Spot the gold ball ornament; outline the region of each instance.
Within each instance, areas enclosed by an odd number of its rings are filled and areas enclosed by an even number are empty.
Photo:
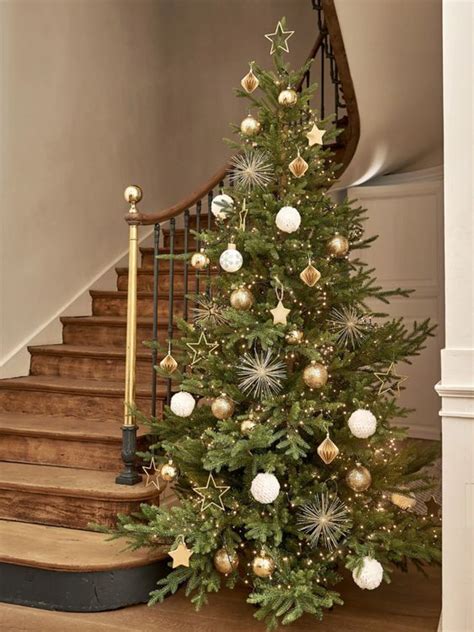
[[[256,424],[253,420],[249,419],[243,420],[240,426],[240,430],[242,434],[246,435],[250,434],[253,430],[255,428]]]
[[[240,129],[244,136],[251,137],[255,135],[260,131],[261,126],[260,122],[250,114],[241,122]]]
[[[163,465],[160,472],[161,477],[164,481],[171,482],[177,477],[178,471],[176,467],[172,462],[168,462]]]
[[[191,266],[198,270],[206,269],[209,264],[209,258],[205,253],[201,252],[197,252],[192,255],[191,260]]]
[[[328,379],[328,375],[327,368],[323,365],[314,361],[304,369],[303,374],[303,379],[306,385],[312,388],[322,388],[327,383]]]
[[[368,469],[363,466],[358,464],[347,472],[345,480],[349,488],[356,492],[363,492],[369,489],[372,482],[372,478],[370,473]]]
[[[342,257],[346,255],[349,251],[349,242],[347,238],[342,235],[336,234],[328,241],[327,246],[327,250],[329,254],[335,257]]]
[[[214,399],[212,403],[211,408],[213,414],[217,419],[224,420],[229,418],[232,416],[235,407],[233,401],[226,395],[224,394]]]
[[[178,366],[178,364],[174,358],[169,352],[160,362],[159,367],[165,371],[169,374],[173,373],[175,371]]]
[[[407,511],[405,510],[412,509],[416,504],[416,497],[412,493],[406,494],[396,493],[392,493],[390,499],[393,504],[401,509]]]
[[[304,332],[300,330],[294,329],[287,333],[285,337],[286,342],[291,345],[295,345],[300,344],[303,340],[304,336]]]
[[[241,311],[245,311],[249,310],[252,306],[254,302],[254,297],[251,291],[244,287],[241,287],[234,290],[231,294],[230,299],[230,303],[233,308]]]
[[[220,548],[215,552],[214,557],[214,565],[217,571],[223,574],[228,574],[237,569],[239,562],[239,558],[235,552],[228,551],[224,548]]]
[[[137,185],[131,185],[127,186],[124,192],[124,197],[127,202],[131,204],[136,204],[142,199],[143,195],[142,189]]]
[[[292,88],[288,88],[282,91],[281,91],[278,97],[278,103],[283,106],[290,107],[294,106],[297,102],[298,97],[296,92]]]
[[[255,575],[261,578],[266,578],[270,577],[273,573],[276,566],[273,558],[266,554],[262,552],[257,556],[253,558],[252,565],[252,570]]]

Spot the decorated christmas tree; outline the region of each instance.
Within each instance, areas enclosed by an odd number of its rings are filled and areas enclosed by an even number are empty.
[[[198,234],[203,250],[193,255],[191,265],[212,268],[205,294],[189,297],[195,304],[193,320],[179,323],[182,334],[173,351],[177,361],[168,355],[157,372],[173,379],[175,393],[161,420],[142,419],[150,425],[154,442],[150,451],[164,481],[173,481],[178,503],[170,507],[143,506],[141,516],[121,516],[114,535],[128,537],[133,547],[167,545],[170,556],[170,572],[151,595],[151,603],[157,603],[184,583],[197,608],[206,603],[208,593],[243,582],[248,588],[248,602],[257,605],[255,615],[270,627],[294,621],[306,612],[321,618],[324,609],[344,602],[333,588],[348,568],[359,588],[376,589],[395,567],[406,569],[409,560],[419,566],[440,561],[438,517],[417,514],[415,489],[427,489],[431,483],[424,470],[434,459],[434,450],[404,440],[404,431],[391,425],[391,420],[408,415],[397,399],[405,379],[399,366],[420,352],[434,328],[426,321],[408,326],[375,309],[393,296],[408,296],[408,290],[383,290],[357,254],[374,240],[363,235],[364,211],[346,202],[336,203],[327,192],[335,181],[337,165],[332,164],[330,144],[338,134],[331,119],[320,120],[311,105],[316,86],[296,90],[308,66],[292,72],[284,61],[290,35],[283,20],[269,37],[274,70],[266,71],[252,63],[237,95],[247,100],[251,111],[235,130],[237,136],[230,183],[211,203],[216,226]]]

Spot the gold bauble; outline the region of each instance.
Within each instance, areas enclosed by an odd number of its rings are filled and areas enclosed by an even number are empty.
[[[336,234],[328,241],[327,246],[327,250],[329,254],[338,257],[343,257],[348,253],[349,249],[349,242],[347,238],[342,235]]]
[[[230,299],[230,303],[233,308],[242,311],[246,311],[251,308],[254,302],[254,297],[251,291],[244,287],[241,287],[234,290],[231,294]]]
[[[160,361],[159,367],[165,371],[170,374],[174,372],[176,369],[178,365],[176,361],[173,356],[169,353]]]
[[[262,578],[267,578],[271,576],[275,569],[275,563],[273,558],[263,553],[259,553],[261,554],[253,558],[252,565],[252,570],[255,575]]]
[[[303,379],[307,386],[311,388],[322,388],[327,382],[328,378],[328,374],[327,370],[325,366],[314,361],[304,369],[303,374]]]
[[[339,454],[339,449],[335,443],[331,440],[328,434],[321,444],[317,447],[317,452],[319,456],[323,461],[327,465],[331,463]]]
[[[191,266],[196,269],[201,270],[206,268],[209,264],[209,258],[205,253],[201,252],[197,252],[192,255],[191,260]]]
[[[404,510],[412,509],[416,504],[416,500],[415,496],[411,493],[410,494],[392,493],[390,499],[392,503],[401,509]]]
[[[162,479],[168,482],[172,481],[177,477],[178,471],[176,467],[172,462],[168,462],[162,466],[160,473]]]
[[[250,114],[241,122],[240,129],[243,135],[250,137],[256,135],[260,130],[261,126],[260,122],[256,119]]]
[[[363,492],[370,488],[372,482],[372,478],[370,473],[368,469],[361,465],[357,465],[349,470],[346,475],[346,483],[353,491],[358,492]]]
[[[256,424],[253,420],[249,419],[245,419],[247,420],[242,421],[240,426],[240,430],[242,434],[247,435],[251,433],[254,428],[255,428]]]
[[[216,551],[214,555],[214,565],[217,571],[223,574],[229,574],[237,568],[239,564],[239,559],[236,553],[231,551],[227,551],[224,547]]]
[[[252,93],[259,85],[259,79],[254,75],[251,65],[250,67],[250,71],[242,78],[241,83],[242,88],[248,93]]]
[[[286,106],[290,107],[296,105],[298,97],[296,92],[292,88],[288,88],[285,90],[281,91],[278,97],[278,101],[280,105]]]
[[[214,399],[212,403],[211,408],[213,415],[217,418],[221,420],[227,419],[231,417],[234,411],[234,403],[227,395],[222,395]]]
[[[293,330],[292,330],[286,334],[285,339],[287,343],[292,345],[296,345],[301,343],[304,337],[304,332],[300,330],[295,329]]]
[[[307,267],[299,274],[300,278],[304,283],[310,287],[314,287],[321,277],[320,273],[310,262]]]
[[[289,165],[289,169],[293,175],[297,178],[302,177],[306,172],[308,168],[308,164],[299,154]]]
[[[143,194],[141,188],[137,185],[131,185],[127,186],[124,192],[124,197],[127,202],[131,204],[135,204],[139,202],[142,198]]]

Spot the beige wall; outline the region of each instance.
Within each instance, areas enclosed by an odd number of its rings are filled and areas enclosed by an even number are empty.
[[[291,42],[292,60],[303,61],[315,35],[315,16],[307,0],[40,0],[3,0],[0,4],[0,36],[3,48],[0,61],[1,127],[0,162],[2,203],[0,249],[0,366],[79,295],[125,251],[126,229],[121,217],[125,210],[122,193],[126,183],[139,182],[146,192],[142,208],[151,212],[178,200],[220,167],[228,151],[220,139],[229,135],[229,121],[239,121],[244,113],[243,103],[233,97],[232,90],[246,72],[249,58],[267,65],[269,44],[262,34],[273,30],[278,18],[285,14],[296,33]],[[41,342],[58,342],[58,327],[44,333]],[[78,309],[84,311],[84,299]]]

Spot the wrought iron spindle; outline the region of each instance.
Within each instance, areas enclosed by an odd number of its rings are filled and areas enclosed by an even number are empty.
[[[159,287],[159,264],[160,260],[158,258],[159,254],[160,224],[155,224],[154,229],[154,242],[153,253],[154,257],[153,264],[153,321],[152,340],[154,341],[155,345],[152,350],[152,368],[151,372],[152,376],[151,385],[151,416],[156,417],[157,383],[157,377],[155,367],[157,364],[157,357],[158,351],[157,347],[158,341],[158,309]]]
[[[320,118],[323,119],[325,118],[325,53],[326,39],[324,38],[321,44],[321,66],[320,89]]]
[[[213,189],[211,189],[208,194],[207,199],[207,212],[208,216],[207,221],[207,226],[209,232],[212,226],[211,220],[212,216],[211,208],[212,204],[212,200],[214,195]],[[207,268],[207,293],[210,298],[211,292],[211,265],[209,264]]]
[[[175,240],[175,230],[176,222],[175,218],[170,219],[169,234],[169,252],[170,256],[169,263],[169,287],[168,310],[168,337],[169,353],[172,354],[173,334],[174,298],[174,262]],[[171,378],[168,378],[167,383],[167,404],[169,404],[171,399]]]
[[[184,262],[183,283],[183,316],[184,320],[188,321],[188,261],[186,257]],[[189,224],[190,212],[188,208],[184,212],[184,254],[187,255],[189,247]]]
[[[196,204],[196,221],[195,228],[198,235],[196,238],[196,252],[200,252],[201,242],[199,235],[200,229],[200,221],[202,202],[200,199]],[[200,272],[197,268],[195,273],[196,283],[196,295],[199,295],[200,291]]]

